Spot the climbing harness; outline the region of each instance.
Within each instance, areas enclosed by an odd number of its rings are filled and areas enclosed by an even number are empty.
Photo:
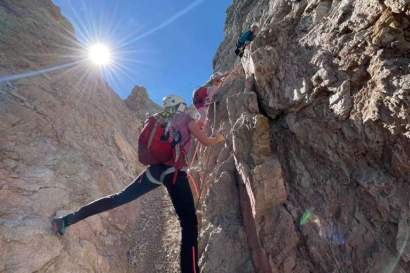
[[[174,167],[169,167],[160,175],[159,179],[155,178],[152,174],[149,168],[147,169],[145,173],[149,181],[155,184],[159,184],[159,185],[163,184],[166,176],[170,174],[174,173],[174,177],[178,171],[186,172],[187,174],[187,168],[183,168],[179,169],[179,170]]]

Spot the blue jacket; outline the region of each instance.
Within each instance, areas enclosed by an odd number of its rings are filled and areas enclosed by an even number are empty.
[[[250,29],[249,31],[242,33],[239,38],[237,42],[237,48],[242,47],[244,46],[246,42],[250,42],[253,41],[254,37],[253,33]]]

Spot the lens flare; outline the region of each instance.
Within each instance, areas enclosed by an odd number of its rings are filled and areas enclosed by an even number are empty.
[[[302,226],[310,222],[312,218],[313,214],[311,210],[306,210],[303,214],[301,218],[300,219],[299,225]]]
[[[90,60],[90,61],[99,66],[105,66],[110,64],[111,62],[111,52],[109,48],[105,45],[101,43],[97,43],[95,44],[90,46],[88,50],[88,56]]]

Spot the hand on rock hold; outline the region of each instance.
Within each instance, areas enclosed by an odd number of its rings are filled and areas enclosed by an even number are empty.
[[[216,143],[220,143],[225,141],[225,137],[220,133],[218,133],[215,135]]]

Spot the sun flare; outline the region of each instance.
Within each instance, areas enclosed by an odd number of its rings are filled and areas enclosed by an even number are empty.
[[[88,50],[88,57],[91,62],[99,66],[105,66],[110,64],[112,60],[111,57],[111,50],[105,45],[101,43],[97,43],[92,45],[91,45]]]

